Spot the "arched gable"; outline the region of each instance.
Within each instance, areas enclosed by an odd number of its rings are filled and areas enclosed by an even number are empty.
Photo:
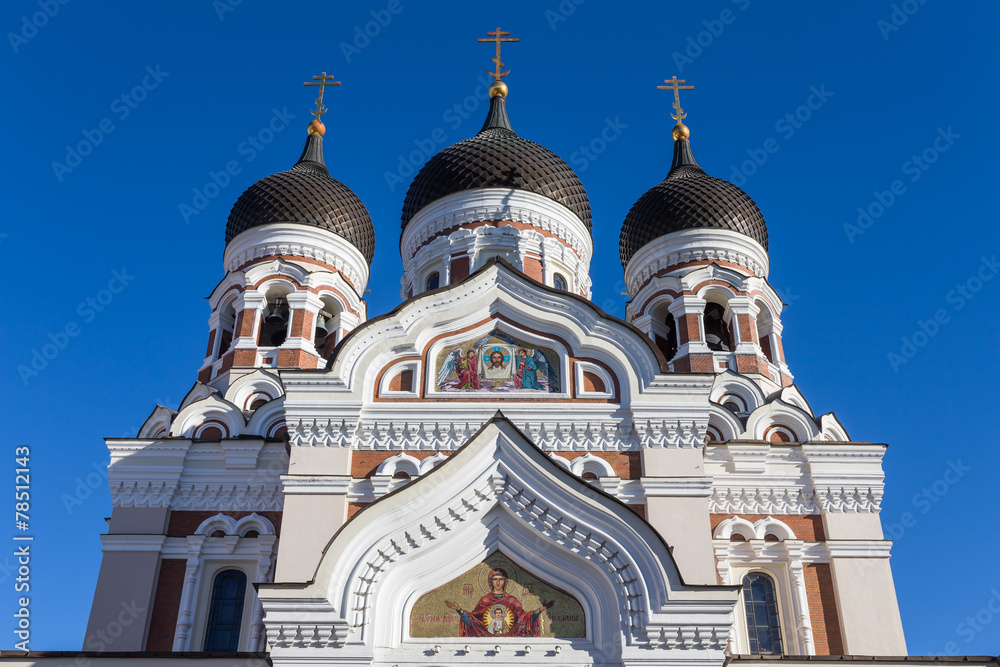
[[[603,365],[621,385],[620,401],[626,403],[652,382],[657,374],[665,370],[665,360],[649,339],[631,325],[605,314],[587,300],[535,283],[502,260],[493,260],[464,281],[412,298],[387,315],[370,320],[350,333],[339,347],[331,361],[330,370],[356,396],[363,399],[375,395],[375,378],[368,370],[385,368],[402,357],[424,358],[441,337],[458,336],[464,331],[474,331],[471,335],[486,333],[493,327],[522,336],[531,341],[553,341],[552,347],[563,347],[562,353]],[[571,369],[568,362],[563,365],[567,389],[571,382]],[[425,363],[423,373],[436,372]]]
[[[627,655],[648,656],[647,649],[687,648],[702,651],[705,659],[722,659],[737,593],[735,586],[686,586],[668,549],[654,529],[621,503],[565,471],[499,414],[437,468],[370,505],[345,524],[326,548],[312,581],[306,585],[262,584],[259,593],[266,612],[268,638],[275,651],[298,652],[304,660],[311,646],[348,659],[377,660],[389,655],[402,662],[432,662],[432,644],[496,644],[497,639],[416,640],[407,633],[408,612],[417,599],[497,550],[576,597],[585,608],[588,620],[586,640],[545,640],[546,645],[561,648],[552,664],[622,660]],[[690,659],[690,653],[662,651],[663,664]]]

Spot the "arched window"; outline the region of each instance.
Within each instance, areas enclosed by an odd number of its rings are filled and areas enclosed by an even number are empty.
[[[773,580],[768,575],[754,571],[743,578],[743,592],[750,653],[762,655],[778,655],[783,654],[776,594]]]
[[[282,296],[273,298],[269,296],[266,307],[263,313],[263,317],[258,338],[258,345],[262,347],[272,346],[277,347],[284,343],[286,339],[290,315],[289,307],[286,299]]]
[[[553,285],[556,289],[565,291],[567,288],[566,280],[561,274],[557,273],[553,277]]]
[[[204,646],[204,651],[238,651],[247,580],[246,575],[238,570],[225,570],[216,575],[213,586]]]
[[[672,360],[676,354],[678,349],[677,336],[677,330],[674,316],[668,312],[664,318],[665,336],[655,335],[655,342],[668,361]]]
[[[728,326],[724,319],[724,306],[710,301],[705,308],[703,318],[704,322],[705,340],[710,350],[730,352],[733,348],[732,340]]]
[[[221,358],[230,348],[236,335],[235,328],[237,321],[237,314],[235,310],[235,299],[224,308],[220,317],[220,337],[217,358]]]
[[[440,275],[438,272],[434,272],[427,278],[426,283],[426,291],[438,289],[440,285]]]

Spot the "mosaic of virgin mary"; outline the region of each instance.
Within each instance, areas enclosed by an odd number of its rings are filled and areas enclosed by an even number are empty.
[[[498,568],[490,571],[488,579],[490,584],[490,592],[483,596],[472,610],[463,610],[454,600],[445,600],[445,605],[457,612],[460,618],[460,637],[488,637],[492,636],[515,637],[539,637],[541,633],[540,616],[554,605],[554,601],[544,602],[539,609],[529,612],[525,611],[517,598],[507,592],[508,575],[505,570]]]

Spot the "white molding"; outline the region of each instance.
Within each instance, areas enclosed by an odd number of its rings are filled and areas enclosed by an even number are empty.
[[[625,270],[625,280],[629,294],[633,296],[656,274],[688,262],[717,260],[734,263],[746,269],[753,275],[766,279],[769,269],[769,259],[767,253],[761,245],[746,235],[734,231],[718,229],[689,229],[668,234],[654,239],[638,250],[629,261]]]
[[[469,223],[489,221],[512,221],[528,224],[556,235],[574,249],[584,265],[588,266],[593,253],[593,244],[590,232],[582,221],[566,207],[545,196],[522,190],[510,188],[481,188],[455,193],[439,199],[425,206],[412,217],[403,231],[400,243],[400,250],[406,272],[411,270],[410,262],[421,245],[447,229]]]
[[[276,255],[294,256],[316,261],[333,267],[344,274],[353,285],[359,296],[366,287],[369,277],[369,266],[361,251],[344,238],[332,232],[308,225],[293,223],[272,223],[251,228],[243,232],[229,242],[225,249],[223,263],[227,271],[234,272],[248,262],[258,258]]]
[[[281,475],[282,490],[285,495],[322,494],[347,495],[352,484],[352,479],[350,475]]]

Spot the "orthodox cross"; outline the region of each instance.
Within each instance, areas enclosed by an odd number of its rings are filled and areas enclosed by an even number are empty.
[[[502,71],[504,65],[501,60],[501,42],[518,42],[519,38],[505,37],[510,34],[508,31],[503,31],[498,27],[495,32],[487,32],[489,38],[479,38],[478,42],[484,43],[491,42],[496,42],[496,57],[492,59],[496,66],[496,72],[487,72],[498,81],[505,76],[510,73],[510,70]]]
[[[340,86],[341,82],[334,80],[334,76],[329,76],[323,71],[321,75],[312,77],[313,82],[306,82],[302,85],[306,87],[319,86],[319,94],[316,100],[317,107],[315,111],[310,111],[317,121],[320,121],[320,116],[327,112],[327,108],[323,106],[323,95],[325,86]]]
[[[675,99],[674,105],[675,113],[670,115],[681,124],[686,115],[681,108],[679,98],[679,90],[693,90],[695,86],[689,85],[680,85],[685,84],[685,80],[678,80],[675,74],[671,80],[663,80],[667,85],[657,86],[657,90],[673,90]]]

